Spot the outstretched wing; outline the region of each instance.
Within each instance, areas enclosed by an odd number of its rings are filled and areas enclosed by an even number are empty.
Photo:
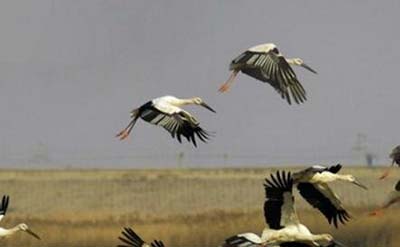
[[[313,184],[309,183],[299,183],[297,187],[302,197],[310,204],[315,208],[316,208],[327,218],[329,223],[332,224],[332,222],[337,229],[338,226],[338,221],[343,224],[351,218],[347,211],[343,208],[339,199],[335,193],[326,185]]]
[[[174,139],[176,137],[179,142],[183,141],[182,140],[182,136],[186,138],[190,142],[197,146],[196,139],[196,135],[201,141],[206,142],[209,138],[209,134],[199,126],[199,122],[190,114],[183,110],[178,111],[171,114],[163,112],[154,107],[148,107],[142,111],[141,116],[142,119],[148,122],[162,127],[168,131]]]
[[[7,195],[3,195],[2,200],[0,207],[0,221],[2,220],[6,213],[8,208],[9,200],[9,196]]]
[[[283,56],[279,54],[274,50],[267,52],[256,52],[248,50],[240,55],[231,62],[230,69],[239,70],[248,75],[261,81],[269,83],[281,96],[284,100],[285,98],[290,105],[291,103],[291,96],[297,104],[305,102],[306,100],[306,92],[305,90],[298,80],[295,73]]]
[[[118,239],[124,243],[117,246],[118,247],[165,247],[162,241],[154,240],[150,245],[141,239],[132,229],[132,228],[125,227],[123,231],[121,232],[122,236],[118,237],[120,238]]]
[[[253,233],[242,233],[244,234],[240,234],[227,238],[222,246],[223,247],[262,247],[262,241],[260,237]]]
[[[264,184],[266,196],[266,200],[264,204],[264,212],[265,220],[270,229],[281,229],[290,224],[295,224],[299,223],[299,222],[294,206],[294,198],[292,194],[293,179],[290,172],[286,173],[284,170],[283,172],[277,171],[275,177],[272,173],[269,179],[265,179],[265,183]]]

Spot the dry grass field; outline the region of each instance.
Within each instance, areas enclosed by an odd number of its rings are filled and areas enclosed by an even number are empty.
[[[227,237],[237,233],[251,231],[260,233],[264,225],[262,206],[264,200],[263,181],[274,169],[223,169],[189,170],[114,170],[110,171],[96,170],[42,171],[18,171],[4,170],[0,171],[0,194],[9,194],[11,198],[8,215],[1,223],[2,227],[10,227],[17,223],[25,222],[43,238],[39,242],[23,232],[7,240],[0,240],[0,246],[21,246],[61,247],[84,246],[91,247],[116,246],[119,242],[117,238],[123,226],[132,226],[146,239],[163,239],[168,247],[200,247],[217,246]],[[388,211],[383,217],[373,218],[367,216],[367,212],[381,203],[400,175],[400,171],[394,171],[387,180],[379,182],[378,178],[383,169],[344,168],[343,172],[354,173],[365,184],[369,186],[370,190],[364,191],[355,186],[337,182],[333,186],[353,215],[353,220],[347,225],[336,230],[328,225],[323,217],[304,202],[303,198],[297,198],[297,206],[300,219],[316,233],[330,232],[338,239],[350,247],[396,247],[400,241],[400,209],[395,207]]]

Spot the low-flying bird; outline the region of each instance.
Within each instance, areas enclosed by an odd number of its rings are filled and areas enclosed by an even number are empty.
[[[40,240],[40,237],[29,228],[25,223],[21,223],[14,227],[9,229],[1,228],[0,226],[0,238],[3,238],[8,237],[20,231],[26,232],[27,233]],[[8,207],[9,201],[9,197],[8,195],[4,195],[2,199],[2,202],[0,206],[0,221],[3,219],[6,214]]]
[[[389,175],[391,168],[393,168],[396,163],[400,168],[400,145],[397,145],[392,151],[389,156],[392,160],[392,164],[391,165],[383,174],[380,178],[380,179],[384,179],[385,178]]]
[[[240,246],[253,247],[265,246],[272,247],[319,247],[323,246],[327,247],[340,246],[345,246],[337,241],[329,234],[312,234],[306,226],[300,223],[295,209],[293,191],[293,179],[290,172],[288,173],[277,171],[275,177],[272,173],[270,178],[265,180],[264,184],[266,197],[264,204],[264,215],[267,226],[263,231],[261,237],[253,233],[238,234],[225,240],[225,247],[242,247]]]
[[[163,242],[159,240],[155,240],[149,244],[142,240],[132,229],[132,228],[125,227],[123,231],[121,232],[122,236],[121,235],[118,239],[124,243],[117,246],[118,247],[165,247],[164,243]]]
[[[400,202],[400,180],[399,180],[394,187],[394,190],[390,192],[382,207],[379,208],[373,211],[373,212],[369,214],[373,216],[383,214],[383,210],[387,209],[389,207],[393,204]]]
[[[293,174],[294,183],[296,184],[300,194],[305,200],[315,208],[316,208],[327,218],[329,223],[333,223],[335,227],[338,227],[338,222],[344,223],[350,219],[349,213],[344,208],[339,198],[328,185],[328,183],[338,180],[347,181],[352,183],[364,189],[368,188],[360,183],[353,175],[347,174],[343,175],[338,173],[342,167],[339,163],[337,165],[328,167],[320,166],[313,166]]]
[[[304,63],[302,59],[298,58],[285,58],[279,51],[276,45],[272,43],[265,43],[250,48],[235,58],[231,63],[229,69],[232,72],[229,78],[219,89],[220,92],[225,92],[229,89],[237,75],[240,71],[256,79],[269,84],[280,94],[283,99],[286,99],[289,104],[291,104],[291,97],[298,104],[303,103],[306,99],[306,91],[298,80],[296,75],[290,65],[294,65],[301,66],[314,73],[317,72]]]
[[[125,139],[130,133],[136,122],[139,117],[145,121],[155,125],[161,126],[169,132],[174,139],[176,137],[180,143],[183,135],[189,142],[191,142],[197,147],[195,136],[197,136],[201,141],[206,142],[209,138],[210,134],[201,128],[197,119],[191,114],[179,107],[186,105],[193,104],[202,106],[215,113],[215,111],[200,98],[196,97],[187,99],[180,99],[173,96],[164,96],[152,100],[131,111],[131,118],[132,118],[127,127],[117,134],[117,136],[121,140]]]

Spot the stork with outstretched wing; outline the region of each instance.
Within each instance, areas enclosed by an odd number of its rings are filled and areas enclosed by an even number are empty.
[[[235,58],[231,63],[229,69],[233,72],[229,78],[219,89],[220,92],[225,92],[229,89],[238,73],[241,72],[258,80],[270,84],[290,105],[293,99],[298,104],[302,103],[306,101],[306,92],[297,77],[291,66],[292,65],[301,66],[314,73],[317,72],[304,63],[302,59],[298,58],[285,58],[274,43],[267,43],[265,44],[261,44],[250,48]]]
[[[263,231],[261,237],[253,233],[238,234],[225,240],[224,247],[240,247],[244,246],[255,247],[262,247],[266,246],[270,247],[322,247],[345,246],[337,241],[329,234],[312,234],[308,228],[299,221],[295,208],[293,192],[293,179],[291,173],[277,171],[275,175],[271,174],[270,178],[266,179],[264,184],[266,197],[264,204],[264,214],[267,227]]]
[[[337,227],[339,223],[345,224],[350,219],[350,215],[344,207],[338,195],[329,187],[328,183],[335,181],[346,181],[354,184],[364,189],[368,188],[361,183],[351,174],[338,174],[342,167],[339,163],[337,165],[328,167],[320,166],[313,166],[293,174],[294,183],[296,184],[301,196],[311,205],[319,210],[327,219],[329,223]]]

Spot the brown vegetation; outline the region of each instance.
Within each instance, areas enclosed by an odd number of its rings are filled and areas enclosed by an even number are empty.
[[[0,193],[11,195],[9,213],[1,223],[1,227],[10,227],[17,223],[24,222],[43,237],[41,242],[23,233],[6,240],[0,240],[0,246],[47,246],[51,247],[80,246],[116,246],[118,242],[117,238],[123,226],[131,226],[147,240],[162,239],[169,247],[198,246],[217,246],[227,237],[237,233],[251,231],[259,234],[263,228],[262,204],[264,199],[263,180],[273,169],[220,169],[216,170],[150,170],[104,171],[0,171]],[[337,182],[333,186],[351,212],[354,218],[348,225],[337,230],[327,224],[324,218],[298,197],[296,201],[300,218],[314,232],[330,232],[338,239],[352,247],[394,247],[400,240],[400,236],[396,235],[400,227],[400,210],[395,207],[387,212],[383,217],[368,217],[367,213],[376,206],[380,205],[400,174],[397,170],[387,180],[381,181],[377,179],[382,172],[382,169],[371,169],[351,168],[342,171],[353,173],[364,183],[370,187],[370,191],[364,191],[355,186]]]

